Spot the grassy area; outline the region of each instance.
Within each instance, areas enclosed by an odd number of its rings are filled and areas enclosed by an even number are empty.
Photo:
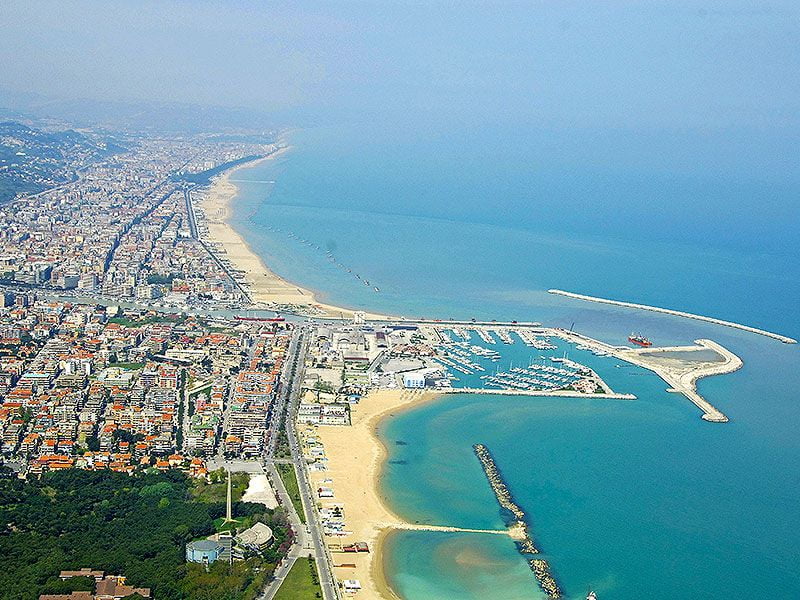
[[[306,518],[300,494],[299,486],[293,464],[279,463],[276,466],[281,478],[302,523],[306,523]]]
[[[220,326],[209,326],[208,329],[211,333],[220,333],[231,334],[236,333],[234,329],[230,327]]]
[[[299,558],[292,567],[273,600],[312,600],[322,597],[317,574],[315,562],[310,558],[307,559]]]
[[[213,520],[214,527],[216,532],[224,531],[241,530],[246,529],[252,525],[252,520],[247,517],[239,518],[235,519],[231,522],[226,522],[223,516]]]
[[[212,483],[207,483],[203,480],[195,480],[191,489],[191,494],[194,499],[200,502],[217,503],[225,503],[227,495],[227,477],[223,469],[219,469],[211,473]],[[245,473],[232,473],[232,502],[236,502],[240,501],[249,484],[249,474]]]

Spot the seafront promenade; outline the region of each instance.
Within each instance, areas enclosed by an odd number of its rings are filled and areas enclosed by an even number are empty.
[[[565,291],[557,289],[549,289],[548,293],[575,299],[598,303],[650,311],[702,321],[737,329],[764,336],[789,344],[797,344],[795,339],[761,329],[729,321],[676,310],[629,302],[608,299]]]

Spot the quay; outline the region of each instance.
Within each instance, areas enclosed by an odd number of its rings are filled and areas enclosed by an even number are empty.
[[[772,338],[787,344],[796,344],[798,340],[775,333],[725,320],[695,314],[686,312],[647,305],[608,299],[586,295],[555,289],[549,289],[548,293],[575,299],[598,303],[606,304],[655,312],[697,320],[737,329]]]
[[[696,385],[697,380],[703,377],[730,373],[740,369],[743,365],[741,358],[716,342],[706,339],[695,340],[695,346],[684,346],[636,348],[621,346],[614,346],[575,332],[559,329],[556,334],[563,339],[586,345],[605,352],[618,359],[654,372],[669,385],[668,391],[682,394],[703,412],[702,418],[707,422],[724,423],[729,421],[728,417],[699,394]],[[700,351],[698,350],[712,350],[724,359],[719,362],[701,362],[697,365],[667,365],[657,356],[672,352]]]
[[[474,444],[473,449],[482,466],[490,485],[501,508],[513,517],[513,522],[509,528],[515,532],[513,536],[519,552],[526,558],[539,586],[548,598],[555,600],[562,597],[562,592],[551,571],[550,565],[546,559],[539,557],[541,553],[536,544],[525,520],[525,513],[516,503],[501,474],[488,448],[482,444]]]
[[[470,328],[481,327],[495,328],[499,327],[516,328],[542,328],[541,322],[519,321],[478,320],[464,319],[427,319],[425,318],[415,319],[400,317],[381,318],[375,317],[365,317],[365,321],[371,323],[381,323],[393,325],[400,325],[404,324],[413,325],[431,325],[443,327],[458,326]],[[333,317],[319,317],[315,320],[327,320],[334,321],[347,320],[343,318]]]
[[[697,392],[696,381],[703,377],[731,373],[743,367],[743,361],[736,355],[714,341],[706,339],[695,340],[696,346],[678,347],[659,349],[627,349],[617,352],[616,357],[636,365],[653,371],[671,386],[668,391],[683,394],[703,412],[702,418],[708,422],[723,423],[729,421],[728,417],[705,399]],[[684,368],[657,363],[655,355],[661,354],[672,351],[703,350],[711,350],[723,357],[723,361],[706,363],[694,368]]]
[[[583,398],[613,399],[622,400],[635,400],[636,396],[632,394],[608,393],[594,393],[588,394],[565,390],[549,390],[504,389],[482,388],[468,388],[451,387],[437,389],[437,392],[449,394],[459,394],[457,393],[515,396],[554,397]]]

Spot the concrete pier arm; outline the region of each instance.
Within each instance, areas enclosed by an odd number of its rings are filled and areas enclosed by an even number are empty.
[[[699,378],[730,373],[739,369],[744,365],[741,358],[714,341],[706,339],[695,340],[695,346],[684,346],[637,348],[610,345],[573,331],[553,330],[553,335],[575,343],[580,343],[605,352],[618,359],[654,372],[668,384],[670,392],[681,393],[703,412],[702,418],[709,422],[723,423],[729,421],[728,417],[700,395],[697,391],[696,383]],[[670,366],[654,359],[662,354],[678,351],[696,351],[699,350],[711,350],[722,357],[723,361],[702,362],[694,366]],[[596,394],[600,397],[621,397],[621,394]]]
[[[615,300],[586,295],[555,289],[549,289],[548,293],[575,299],[598,303],[650,311],[702,321],[737,329],[764,336],[789,344],[796,344],[797,340],[786,336],[760,329],[720,319],[669,309],[647,305]]]
[[[698,393],[696,383],[700,378],[734,372],[743,366],[743,361],[736,355],[714,341],[706,339],[695,340],[698,349],[711,350],[723,357],[723,361],[704,364],[696,368],[684,369],[655,364],[646,357],[659,353],[658,348],[654,351],[647,349],[629,349],[618,351],[614,356],[631,363],[652,370],[671,386],[668,391],[682,394],[703,412],[702,418],[708,422],[723,423],[728,422],[728,417],[704,398]]]
[[[553,390],[549,391],[541,390],[509,389],[479,388],[465,387],[452,387],[448,388],[439,388],[436,392],[447,394],[471,394],[490,395],[513,396],[550,397],[575,398],[602,399],[631,400],[636,400],[636,395],[627,393],[582,393],[564,390]]]

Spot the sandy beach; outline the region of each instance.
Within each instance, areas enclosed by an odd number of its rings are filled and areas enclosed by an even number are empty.
[[[285,280],[270,270],[260,257],[253,251],[243,238],[229,223],[231,216],[231,202],[238,190],[235,184],[230,181],[230,177],[240,168],[253,166],[267,160],[272,160],[289,149],[283,148],[265,157],[238,166],[217,177],[206,194],[201,205],[208,231],[208,241],[221,245],[225,251],[225,255],[235,267],[245,273],[251,298],[255,303],[262,303],[270,308],[296,307],[301,312],[323,316],[349,319],[354,315],[352,310],[334,306],[318,302],[312,292]],[[367,313],[369,318],[380,318],[380,316]]]
[[[324,445],[328,463],[328,471],[309,473],[315,488],[325,486],[334,489],[334,498],[320,500],[324,504],[343,504],[345,508],[345,523],[349,536],[325,538],[328,544],[345,544],[364,540],[370,545],[371,553],[332,553],[334,565],[355,564],[355,568],[334,566],[334,572],[338,579],[358,579],[363,587],[357,598],[391,600],[398,598],[390,589],[383,574],[380,548],[383,537],[393,529],[414,528],[387,509],[378,487],[381,469],[387,453],[376,433],[379,422],[384,418],[437,398],[437,394],[397,390],[379,390],[371,392],[352,408],[352,427],[318,427],[315,434]],[[330,479],[332,483],[322,483]]]

